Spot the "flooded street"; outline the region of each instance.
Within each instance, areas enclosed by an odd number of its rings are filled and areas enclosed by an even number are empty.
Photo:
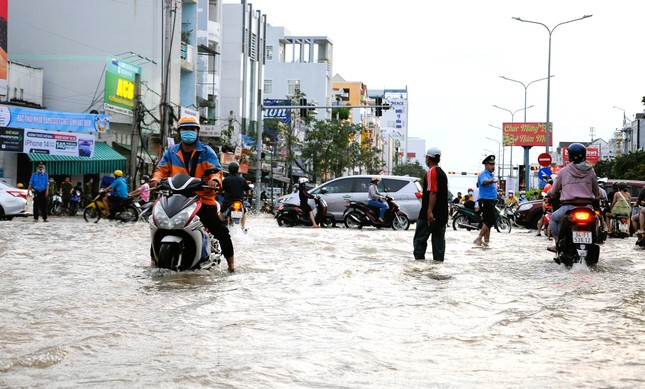
[[[645,252],[634,247],[635,238],[611,239],[602,246],[599,266],[593,271],[580,264],[569,270],[555,264],[545,248],[550,242],[523,229],[491,234],[491,249],[473,249],[474,232],[447,230],[446,263],[412,260],[413,224],[409,231],[290,228],[279,228],[272,217],[250,216],[248,235],[233,230],[237,273],[228,274],[224,263],[214,270],[182,273],[162,272],[149,267],[149,233],[147,224],[86,223],[80,218],[51,218],[47,225],[26,219],[0,222],[0,296],[0,387],[48,388],[53,387],[327,387],[457,387],[595,387],[632,388],[645,386]]]

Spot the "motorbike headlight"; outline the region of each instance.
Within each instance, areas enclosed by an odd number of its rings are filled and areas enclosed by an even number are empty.
[[[532,205],[530,204],[523,204],[518,207],[517,212],[529,210],[530,209]]]
[[[182,228],[187,222],[196,209],[197,204],[192,204],[186,208],[182,210],[171,218],[170,219],[161,207],[155,207],[154,212],[154,218],[157,222],[157,226],[162,229],[173,229]]]

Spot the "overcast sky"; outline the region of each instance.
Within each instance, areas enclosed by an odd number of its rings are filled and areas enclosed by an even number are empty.
[[[334,44],[333,71],[348,81],[362,81],[370,89],[409,87],[409,136],[426,138],[426,146],[437,146],[443,151],[442,164],[445,170],[475,172],[482,171],[481,159],[492,150],[497,154],[499,144],[485,138],[490,137],[501,142],[501,130],[489,126],[511,121],[511,113],[492,107],[496,105],[516,112],[515,121],[524,121],[524,88],[521,84],[501,79],[501,75],[525,83],[547,77],[549,33],[544,26],[516,21],[512,17],[541,22],[552,29],[556,24],[590,14],[594,17],[558,26],[552,34],[550,118],[554,129],[554,150],[559,142],[590,141],[590,128],[595,128],[595,136],[608,140],[623,121],[623,108],[629,120],[644,109],[641,100],[645,94],[644,26],[645,18],[645,1],[569,0],[516,1],[476,0],[455,1],[381,0],[256,0],[248,2],[263,13],[271,26],[283,26],[293,35],[319,35],[329,37]],[[546,122],[547,81],[532,83],[528,88],[527,110],[526,122]],[[518,147],[513,150],[513,161],[516,165],[523,159],[523,149]],[[544,147],[532,147],[530,163],[536,163],[538,154],[544,151]],[[510,161],[510,151],[506,151],[506,163]]]

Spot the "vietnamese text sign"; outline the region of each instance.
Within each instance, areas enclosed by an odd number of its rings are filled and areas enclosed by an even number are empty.
[[[104,105],[105,109],[128,115],[132,115],[132,109],[134,108],[135,96],[135,74],[141,74],[141,67],[120,60],[115,58],[108,58],[105,76]]]
[[[596,164],[599,160],[599,152],[598,148],[586,148],[586,161],[592,165]],[[562,150],[562,158],[564,162],[563,164],[566,166],[570,163],[568,157],[568,147],[563,147]]]
[[[503,123],[504,146],[546,146],[546,128],[545,123],[535,123],[522,122],[518,123]],[[552,146],[552,139],[553,133],[551,124],[551,130],[549,133],[549,146]]]
[[[46,130],[53,130],[81,132],[107,132],[109,128],[109,119],[107,115],[84,114],[42,110],[27,108],[0,105],[0,127],[27,128]]]

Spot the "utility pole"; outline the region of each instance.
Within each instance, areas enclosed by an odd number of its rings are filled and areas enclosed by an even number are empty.
[[[133,109],[131,142],[130,163],[130,190],[134,190],[136,187],[136,177],[138,164],[137,155],[139,144],[140,122],[140,73],[135,73],[134,90],[134,105]]]
[[[164,0],[164,30],[163,39],[162,62],[161,94],[160,115],[160,134],[161,148],[159,156],[161,158],[168,145],[167,140],[169,132],[169,95],[170,91],[169,84],[170,65],[171,61],[172,49],[173,30],[171,23],[171,15],[176,12],[173,6],[174,0]]]

